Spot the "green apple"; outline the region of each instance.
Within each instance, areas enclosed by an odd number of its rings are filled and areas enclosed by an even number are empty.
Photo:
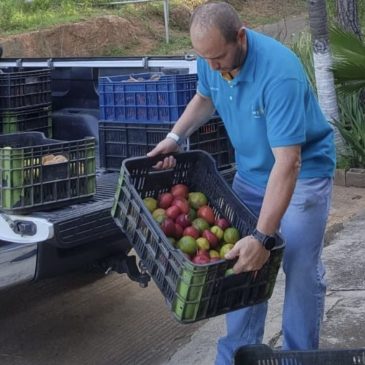
[[[209,250],[210,246],[209,242],[206,238],[202,237],[198,237],[200,238],[196,239],[196,242],[199,248],[200,249],[205,250]]]
[[[215,225],[210,228],[210,230],[211,232],[216,235],[219,240],[222,240],[224,233],[224,231],[217,225]]]
[[[219,253],[221,258],[223,259],[225,258],[225,254],[229,252],[234,246],[234,245],[230,243],[225,243],[227,244],[224,244],[221,248]]]
[[[209,250],[209,254],[210,258],[220,258],[220,255],[218,251],[211,249],[213,250]]]
[[[225,242],[228,243],[235,244],[240,238],[240,237],[238,229],[233,227],[230,227],[225,230],[224,229],[224,233],[223,237]]]

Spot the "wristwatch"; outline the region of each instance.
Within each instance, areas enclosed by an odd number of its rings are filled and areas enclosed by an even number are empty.
[[[169,132],[166,136],[166,138],[169,138],[175,141],[178,146],[182,145],[183,141],[183,140],[180,136],[173,132]]]
[[[275,246],[276,242],[276,240],[274,236],[266,235],[262,233],[256,229],[254,229],[253,233],[252,231],[252,236],[262,243],[265,248],[265,249],[270,250]]]

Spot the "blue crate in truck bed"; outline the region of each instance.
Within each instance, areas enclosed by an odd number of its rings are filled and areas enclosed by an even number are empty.
[[[179,118],[196,92],[197,78],[197,74],[188,74],[166,75],[162,73],[145,73],[141,74],[116,76],[105,76],[99,78],[99,97],[100,119],[106,121],[117,121],[139,123],[173,122]]]

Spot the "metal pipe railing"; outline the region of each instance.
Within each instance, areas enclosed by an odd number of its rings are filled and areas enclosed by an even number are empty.
[[[123,5],[127,4],[140,3],[156,1],[163,1],[164,11],[165,35],[167,45],[169,42],[169,0],[124,0],[122,1],[112,1],[105,3],[102,4],[105,5]]]

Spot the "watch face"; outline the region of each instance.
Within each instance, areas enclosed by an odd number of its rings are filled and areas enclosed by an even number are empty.
[[[264,245],[264,247],[269,250],[270,250],[275,246],[276,242],[275,238],[273,237],[269,237],[265,240]]]

